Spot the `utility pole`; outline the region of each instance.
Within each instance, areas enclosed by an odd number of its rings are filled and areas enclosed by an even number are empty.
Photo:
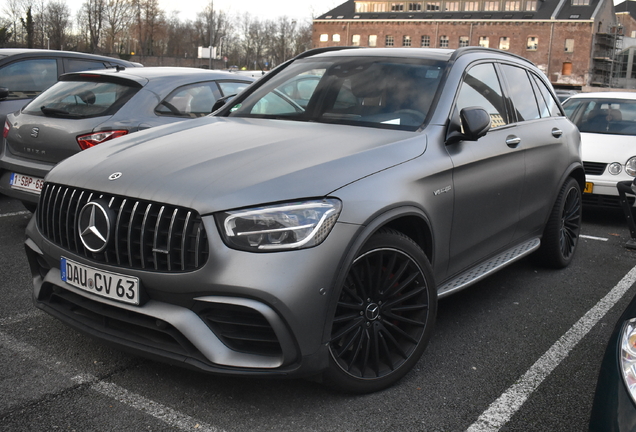
[[[212,62],[213,52],[213,20],[214,16],[213,11],[214,11],[213,4],[213,0],[211,0],[210,7],[210,34],[209,55],[209,70],[212,70],[213,60]]]

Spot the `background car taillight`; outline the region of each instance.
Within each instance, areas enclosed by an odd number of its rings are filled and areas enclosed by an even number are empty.
[[[77,137],[77,141],[81,149],[84,150],[94,146],[121,136],[128,134],[129,130],[114,130],[112,131],[104,131],[83,135]],[[5,132],[6,130],[6,124],[5,126]]]
[[[10,129],[10,125],[8,121],[5,120],[5,122],[3,132],[3,138],[6,138],[8,135]]]

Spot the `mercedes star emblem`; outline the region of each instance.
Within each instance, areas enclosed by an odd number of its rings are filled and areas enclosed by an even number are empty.
[[[106,249],[110,237],[111,225],[109,214],[104,206],[98,202],[91,201],[86,204],[79,213],[78,229],[81,241],[88,250],[94,253],[99,253]]]
[[[119,179],[122,175],[122,173],[120,172],[116,172],[112,174],[107,178],[111,181]]]

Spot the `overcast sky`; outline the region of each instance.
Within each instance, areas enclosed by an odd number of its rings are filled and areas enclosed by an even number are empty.
[[[345,2],[345,0],[213,0],[214,10],[222,10],[233,15],[249,12],[253,16],[262,19],[273,19],[283,16],[301,21],[306,20],[310,23],[312,16],[318,16],[327,12],[336,6]],[[210,0],[159,0],[160,7],[169,15],[174,11],[179,11],[179,16],[183,22],[187,19],[194,20],[197,14],[202,11],[210,4]],[[66,0],[74,15],[86,0]],[[0,0],[1,4],[6,0]]]

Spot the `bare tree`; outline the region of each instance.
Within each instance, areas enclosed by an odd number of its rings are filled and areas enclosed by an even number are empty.
[[[46,15],[49,31],[50,44],[51,48],[59,50],[63,48],[66,42],[67,30],[69,28],[71,13],[68,5],[62,1],[51,1],[47,7]]]
[[[89,39],[89,50],[94,53],[99,51],[99,44],[106,13],[106,0],[88,0],[82,5],[82,9],[81,13],[85,16]]]
[[[109,52],[116,52],[121,56],[124,52],[124,47],[126,47],[126,55],[130,55],[130,45],[131,37],[130,32],[124,31],[132,26],[132,22],[131,15],[133,8],[132,0],[108,0],[105,11],[105,22],[107,46]]]
[[[165,29],[165,13],[159,7],[158,0],[133,0],[133,4],[135,21],[136,33],[138,37],[140,56],[155,55],[155,41],[161,40],[161,34]]]
[[[23,14],[23,0],[7,0],[4,11],[6,15],[6,18],[10,21],[10,25],[13,29],[12,33],[14,45],[18,46],[18,40],[22,34],[22,28],[20,20]]]

